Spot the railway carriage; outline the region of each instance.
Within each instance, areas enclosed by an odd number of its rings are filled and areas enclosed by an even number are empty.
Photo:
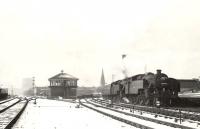
[[[8,89],[6,88],[0,88],[0,100],[6,99],[8,96]]]

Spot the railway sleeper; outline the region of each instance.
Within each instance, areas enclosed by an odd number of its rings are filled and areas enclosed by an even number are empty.
[[[125,114],[126,115],[131,115],[131,116],[145,120],[151,121],[157,123],[173,127],[177,128],[186,129],[196,129],[194,128],[193,128],[177,124],[167,122],[154,119],[149,118],[142,116],[137,115],[123,112],[124,111],[115,110],[117,109],[113,109],[106,107],[102,106],[100,107],[115,111],[121,113]],[[179,118],[172,118],[170,119],[174,119],[175,122],[177,122],[181,119]],[[138,107],[139,110],[141,110],[141,108],[145,109],[143,108],[145,107]],[[163,115],[156,114],[157,118],[159,115],[160,117]],[[97,104],[90,103],[89,101],[90,104],[95,105]],[[159,114],[161,112],[159,108]],[[183,119],[180,120],[183,121]]]
[[[142,129],[153,129],[153,128],[143,125],[142,125],[138,123],[127,120],[113,115],[103,112],[99,110],[93,108],[84,104],[80,101],[80,104],[88,108],[98,112],[107,116],[111,117],[112,118],[120,121],[128,124]]]

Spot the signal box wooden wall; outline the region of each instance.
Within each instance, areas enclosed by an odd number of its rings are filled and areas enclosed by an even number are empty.
[[[58,74],[50,78],[49,77],[50,87],[49,85],[50,91],[50,97],[53,98],[57,98],[61,97],[67,99],[76,98],[77,83],[78,79],[79,78],[73,77],[73,76],[63,72],[62,70],[61,73]]]

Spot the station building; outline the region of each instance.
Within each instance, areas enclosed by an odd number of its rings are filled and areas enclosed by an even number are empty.
[[[50,87],[49,85],[50,90],[50,94],[49,94],[51,98],[56,98],[61,97],[67,99],[69,99],[76,98],[77,86],[77,84],[78,78],[75,77],[69,74],[63,72],[63,71],[62,69],[61,73],[58,74],[48,79],[50,83]]]

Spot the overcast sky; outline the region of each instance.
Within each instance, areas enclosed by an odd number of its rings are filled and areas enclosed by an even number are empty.
[[[7,85],[12,85],[16,87],[21,87],[22,79],[35,76],[36,80],[36,85],[41,86],[48,85],[48,79],[63,70],[68,73],[79,78],[78,86],[98,86],[100,81],[102,67],[104,70],[105,78],[107,83],[111,82],[113,76],[115,80],[123,78],[122,70],[124,65],[128,72],[128,76],[145,72],[145,63],[148,71],[154,72],[158,69],[162,69],[168,75],[175,78],[196,78],[200,76],[200,7],[200,0],[104,0],[8,0],[0,1],[0,83]],[[127,57],[122,61],[121,54],[127,54]]]

